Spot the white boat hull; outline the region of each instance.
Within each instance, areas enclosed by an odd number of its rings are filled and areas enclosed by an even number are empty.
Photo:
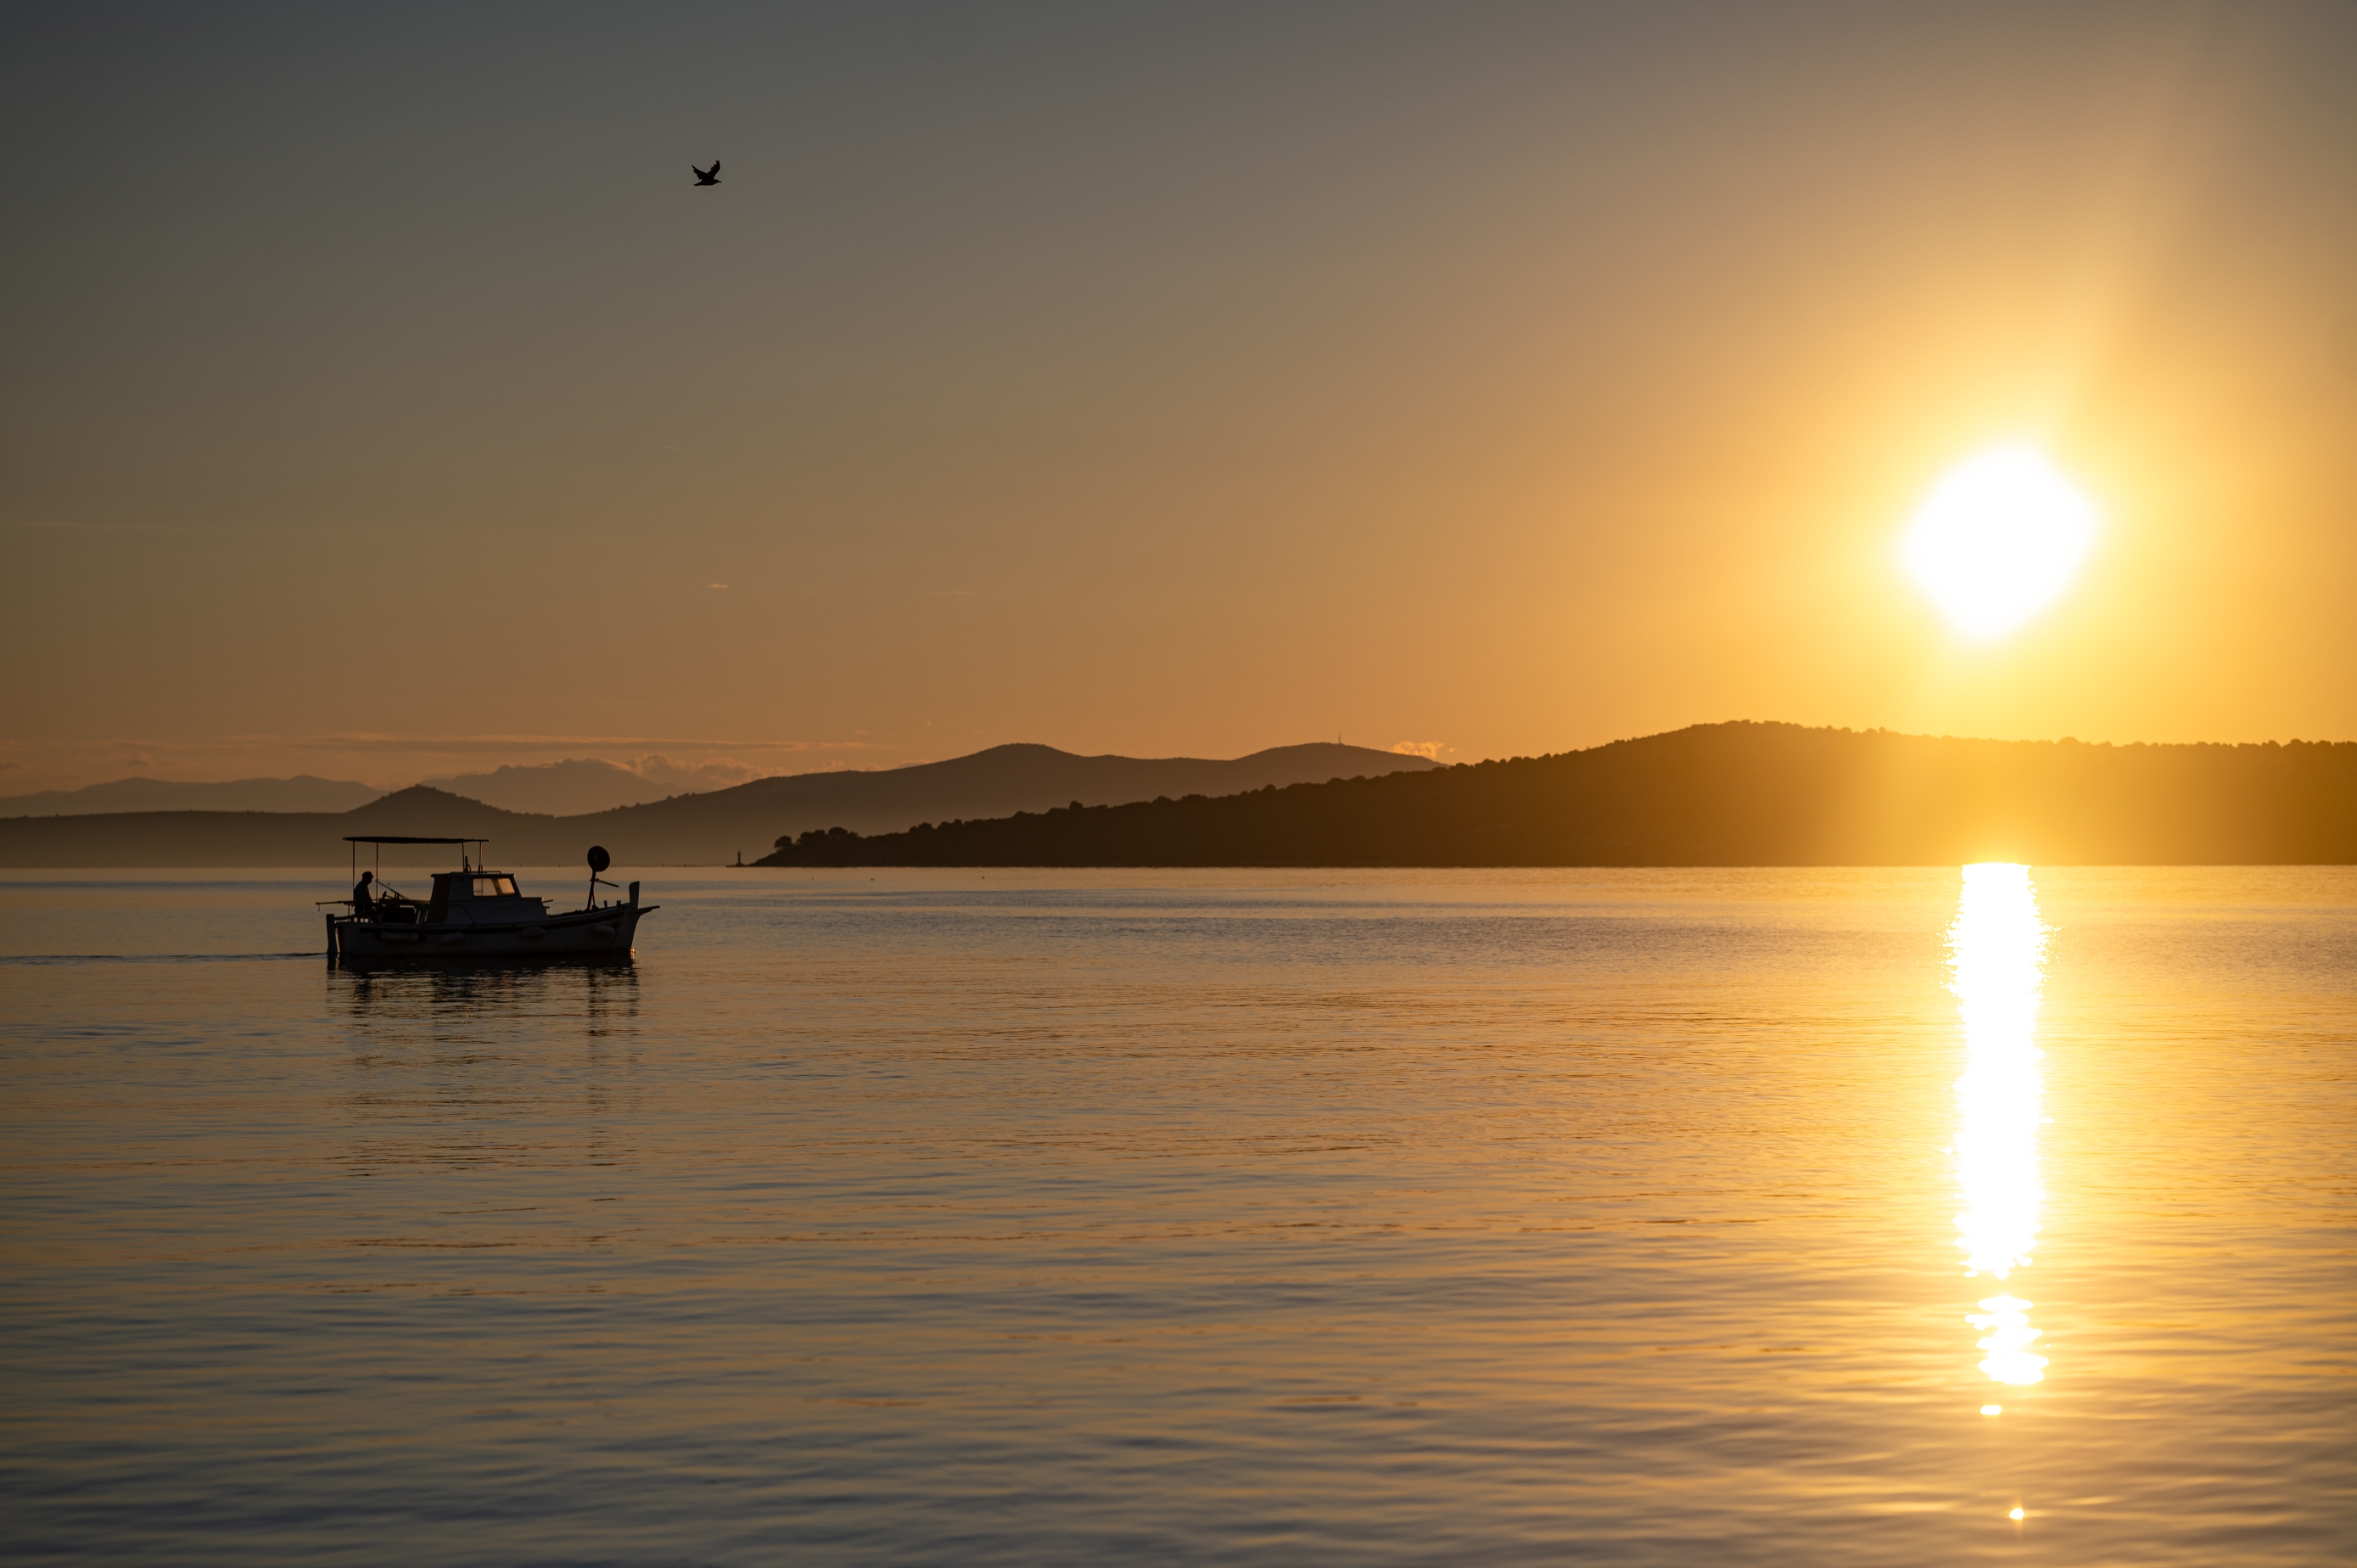
[[[632,952],[636,923],[658,906],[619,904],[597,909],[576,911],[506,924],[404,924],[332,916],[328,918],[328,958],[341,962],[490,960],[514,961],[625,958]]]

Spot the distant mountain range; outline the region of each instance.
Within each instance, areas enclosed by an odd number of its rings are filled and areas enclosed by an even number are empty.
[[[2000,858],[2040,864],[2357,864],[2357,744],[2123,746],[1974,740],[1741,723],[1705,725],[1577,752],[1444,768],[1416,757],[1325,744],[1273,749],[1232,761],[1078,757],[1041,746],[1009,746],[941,763],[869,773],[808,773],[572,817],[517,813],[420,785],[341,812],[151,811],[0,819],[0,866],[320,865],[343,859],[343,834],[484,835],[496,865],[571,866],[597,842],[623,866],[726,864],[740,850],[777,865],[1950,865]],[[443,851],[392,851],[386,866],[447,863]]]
[[[1218,795],[1329,779],[1431,770],[1439,766],[1423,757],[1327,743],[1269,749],[1233,760],[1080,757],[1040,745],[1007,745],[948,761],[873,772],[826,772],[760,779],[733,788],[589,813],[563,816],[515,812],[421,784],[338,813],[153,809],[102,815],[23,817],[0,821],[0,866],[233,866],[333,865],[345,858],[347,834],[483,835],[496,862],[511,866],[577,864],[588,843],[603,844],[620,865],[716,865],[768,854],[778,837],[838,826],[858,833],[886,832],[920,822],[1042,811],[1077,801],[1092,806],[1196,794]],[[392,850],[385,865],[438,865],[449,858],[439,850]]]
[[[511,811],[563,816],[586,814],[656,800],[679,792],[676,786],[668,786],[616,764],[597,759],[570,759],[544,764],[503,766],[490,772],[431,778],[422,781],[426,785]]]
[[[362,783],[300,776],[291,779],[255,779],[217,783],[189,783],[134,777],[71,790],[51,790],[0,799],[0,817],[178,811],[339,812],[357,808],[389,792]],[[588,813],[661,800],[681,792],[681,787],[600,759],[570,759],[544,764],[504,766],[491,771],[430,778],[424,784],[511,811],[564,816]]]
[[[258,779],[210,783],[185,783],[135,777],[70,790],[49,790],[0,799],[0,818],[11,817],[182,811],[300,812],[339,812],[352,810],[384,794],[382,790],[359,782],[330,780],[306,775],[286,779]]]
[[[1167,800],[935,825],[877,837],[815,833],[764,860],[770,865],[1506,866],[1511,865],[1896,865],[2005,860],[2048,865],[2357,864],[2357,744],[2125,746],[1987,741],[1741,723],[1701,726],[1572,753],[1458,767],[1434,773],[1301,785],[1213,799]]]

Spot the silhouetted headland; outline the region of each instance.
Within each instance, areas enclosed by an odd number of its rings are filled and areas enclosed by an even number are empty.
[[[1576,752],[1396,775],[1101,807],[1080,804],[984,821],[952,820],[874,837],[842,829],[797,833],[759,864],[780,866],[1366,866],[1953,865],[1996,859],[2050,865],[2346,864],[2357,860],[2357,744],[2126,745],[1959,739],[1758,723],[1702,725]]]

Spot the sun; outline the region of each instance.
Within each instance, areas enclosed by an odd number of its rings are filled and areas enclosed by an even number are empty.
[[[2076,576],[2095,539],[2098,517],[2093,504],[2035,448],[2016,444],[1984,452],[1957,466],[1938,480],[1916,513],[1900,545],[1900,558],[1909,575],[1960,633],[1976,641],[1993,641],[2014,631],[2061,596]]]

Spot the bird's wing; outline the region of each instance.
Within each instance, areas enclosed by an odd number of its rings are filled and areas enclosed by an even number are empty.
[[[712,166],[711,173],[716,176],[718,174],[721,165],[719,160],[716,158],[715,164]]]

